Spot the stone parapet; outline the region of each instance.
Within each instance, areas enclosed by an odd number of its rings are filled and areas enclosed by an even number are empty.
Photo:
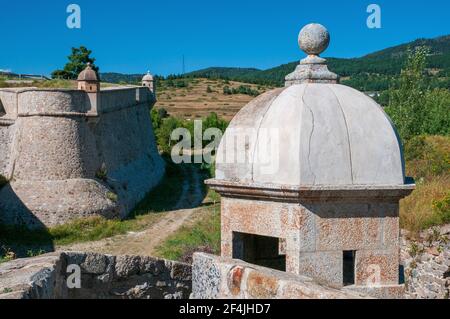
[[[120,87],[93,93],[78,90],[42,89],[31,88],[0,90],[0,101],[7,113],[0,117],[0,174],[12,183],[0,190],[0,222],[31,227],[49,227],[83,217],[98,215],[110,218],[125,217],[145,195],[159,183],[164,174],[165,165],[158,153],[149,111],[155,102],[154,94],[146,87]]]
[[[310,278],[286,273],[250,264],[241,261],[218,257],[197,252],[194,256],[192,279],[192,298],[195,299],[354,299],[371,298],[366,295],[359,293],[330,288],[319,284]]]
[[[0,265],[0,299],[187,299],[191,292],[191,265],[149,257],[137,256],[114,256],[86,253],[66,252],[68,253],[56,253],[28,259],[21,259]],[[68,266],[74,266],[80,269],[81,287],[69,288],[67,284],[69,276],[73,274],[73,268],[68,272]]]

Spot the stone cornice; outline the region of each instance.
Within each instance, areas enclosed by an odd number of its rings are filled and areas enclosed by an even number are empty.
[[[316,201],[326,202],[329,201],[356,201],[375,200],[385,202],[395,202],[411,194],[415,188],[415,184],[395,185],[377,186],[379,185],[357,185],[335,186],[298,186],[248,183],[224,181],[224,180],[211,179],[206,181],[207,185],[224,197],[230,197],[266,200],[287,202]]]

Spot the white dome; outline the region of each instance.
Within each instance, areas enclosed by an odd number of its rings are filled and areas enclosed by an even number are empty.
[[[217,153],[216,179],[233,182],[295,186],[391,185],[404,185],[405,179],[402,147],[398,135],[389,118],[380,106],[369,97],[362,93],[349,87],[337,84],[313,83],[304,83],[270,91],[253,100],[236,115],[225,134]],[[245,138],[244,142],[236,143],[236,139]]]
[[[152,75],[151,75],[149,71],[143,78],[142,81],[153,81],[154,79]]]

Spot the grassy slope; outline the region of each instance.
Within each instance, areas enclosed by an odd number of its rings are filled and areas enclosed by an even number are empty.
[[[170,236],[162,245],[157,248],[157,256],[171,260],[177,260],[185,262],[192,262],[192,254],[195,252],[205,252],[215,254],[220,254],[220,238],[221,230],[220,205],[214,205],[211,207],[202,209],[197,213],[197,217],[193,223],[184,226],[178,231]]]
[[[160,81],[157,88],[157,93],[158,101],[155,107],[158,109],[163,108],[167,110],[171,116],[186,119],[194,119],[208,116],[211,112],[215,112],[221,117],[227,120],[231,120],[240,109],[255,97],[248,95],[240,94],[226,95],[222,92],[224,87],[237,88],[242,85],[247,86],[262,93],[273,88],[269,86],[262,86],[230,81],[201,79],[186,79],[187,87],[169,87],[166,81]],[[182,80],[174,80],[176,82]],[[208,86],[210,90],[208,93]]]
[[[441,224],[450,223],[450,137],[436,136],[414,138],[405,145],[405,151],[407,175],[412,176],[416,179],[417,187],[413,194],[401,202],[401,226],[405,229],[416,232]]]
[[[45,230],[37,231],[30,231],[26,229],[14,227],[9,227],[0,225],[0,262],[10,249],[16,252],[21,257],[26,257],[42,250],[51,250],[54,245],[65,245],[76,243],[94,241],[118,235],[125,234],[131,231],[140,231],[145,229],[159,220],[161,213],[170,210],[171,206],[178,200],[182,190],[181,188],[183,177],[180,166],[169,163],[167,167],[167,172],[165,177],[158,187],[153,190],[136,208],[128,220],[109,220],[99,217],[94,217],[76,220],[70,223]]]

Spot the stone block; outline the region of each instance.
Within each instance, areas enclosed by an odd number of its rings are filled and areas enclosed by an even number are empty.
[[[253,270],[248,275],[246,284],[248,296],[253,299],[274,299],[278,293],[279,283],[278,279],[274,276],[266,273]]]
[[[400,265],[399,250],[398,248],[385,251],[357,251],[356,256],[356,262],[355,279],[356,285],[362,286],[367,285],[398,285],[399,283],[400,272],[399,267]]]
[[[339,251],[332,251],[328,252],[300,253],[299,258],[299,267],[296,274],[310,277],[318,281],[316,282],[322,283],[334,288],[341,288],[343,285],[343,253]]]

